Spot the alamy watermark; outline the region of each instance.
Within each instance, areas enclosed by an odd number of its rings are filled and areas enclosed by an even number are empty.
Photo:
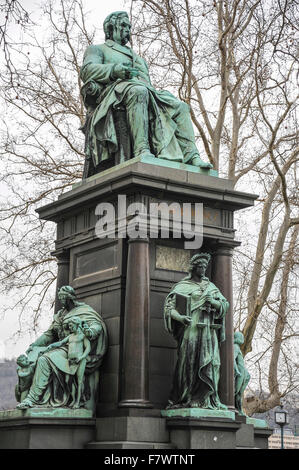
[[[135,202],[128,204],[126,195],[118,195],[117,211],[112,203],[106,202],[101,203],[96,206],[95,213],[98,219],[95,228],[95,233],[98,238],[126,238],[127,236],[132,239],[137,238],[185,238],[184,249],[198,249],[202,246],[203,236],[203,203],[153,202],[146,204],[139,202]]]

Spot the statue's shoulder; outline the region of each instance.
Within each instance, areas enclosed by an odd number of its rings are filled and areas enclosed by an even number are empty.
[[[65,317],[65,319],[67,319],[71,316],[75,316],[78,315],[78,316],[86,314],[92,314],[92,315],[101,319],[101,315],[92,307],[84,302],[82,302],[76,301],[76,305]]]
[[[192,281],[189,280],[191,279],[185,278],[181,280],[173,286],[171,292],[174,293],[180,293],[183,289],[185,292],[186,288],[188,290],[192,289],[193,285]]]
[[[219,290],[217,286],[207,278],[205,278],[204,281],[205,281],[207,286],[209,286],[209,288],[215,290],[216,288],[217,292]]]
[[[87,47],[84,54],[84,58],[93,56],[97,56],[102,55],[102,54],[105,49],[105,44],[101,44],[97,45],[96,44],[92,44]]]
[[[53,321],[58,321],[61,315],[63,314],[64,310],[63,308],[59,310],[55,313],[54,313],[53,317]]]

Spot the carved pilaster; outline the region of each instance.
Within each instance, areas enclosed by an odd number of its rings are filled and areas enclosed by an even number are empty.
[[[233,247],[231,246],[220,243],[214,246],[213,254],[212,275],[212,281],[219,289],[228,301],[230,305],[226,317],[226,340],[221,344],[220,353],[221,363],[219,387],[219,395],[222,402],[230,408],[234,408],[234,360],[233,337],[233,297],[232,274],[232,261]]]
[[[56,288],[55,309],[54,308],[55,313],[61,308],[60,305],[58,298],[58,291],[62,286],[70,284],[69,283],[69,273],[70,259],[70,255],[68,250],[62,250],[64,251],[54,253],[57,259],[57,273]]]
[[[127,267],[125,307],[124,330],[123,356],[122,361],[122,377],[121,400],[118,407],[146,408],[153,407],[148,399],[149,397],[149,292],[150,288],[149,279],[149,241],[146,239],[137,238],[129,240]]]

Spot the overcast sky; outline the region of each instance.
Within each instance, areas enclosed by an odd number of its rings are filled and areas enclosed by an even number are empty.
[[[0,362],[3,357],[9,358],[17,356],[25,351],[34,338],[27,335],[22,338],[16,340],[13,336],[18,328],[18,320],[17,315],[10,311],[5,310],[10,303],[8,298],[0,298],[2,309],[0,316]],[[100,43],[104,41],[103,22],[107,15],[114,11],[123,10],[128,10],[129,6],[124,0],[111,0],[107,1],[99,0],[83,0],[85,10],[91,13],[92,22],[97,29],[96,42]],[[42,16],[39,7],[41,1],[31,0],[22,0],[21,3],[29,14],[39,30],[41,35],[43,34],[42,21]],[[16,42],[20,42],[20,27],[17,25],[11,25],[10,32],[10,36],[15,38]],[[5,201],[6,193],[3,184],[0,188],[0,202]],[[48,319],[41,324],[41,332],[47,326]]]

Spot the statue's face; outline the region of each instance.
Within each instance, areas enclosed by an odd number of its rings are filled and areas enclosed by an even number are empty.
[[[193,271],[194,275],[200,278],[204,277],[205,276],[206,268],[207,267],[205,263],[201,263],[197,264]]]
[[[124,45],[128,42],[130,41],[130,36],[131,26],[130,22],[128,18],[124,16],[120,16],[117,20],[115,25],[113,29],[113,40],[119,44]]]
[[[72,332],[72,333],[77,331],[77,324],[73,322],[69,322],[68,326],[70,331]]]
[[[23,356],[18,357],[17,362],[18,365],[22,367],[25,367],[29,365],[29,360],[25,355],[21,355]]]
[[[64,308],[64,306],[65,306],[68,299],[69,298],[67,294],[61,292],[61,294],[59,291],[58,296],[59,300]]]
[[[242,345],[244,342],[244,337],[242,333],[240,332],[236,332],[234,336],[234,342],[239,345]]]

